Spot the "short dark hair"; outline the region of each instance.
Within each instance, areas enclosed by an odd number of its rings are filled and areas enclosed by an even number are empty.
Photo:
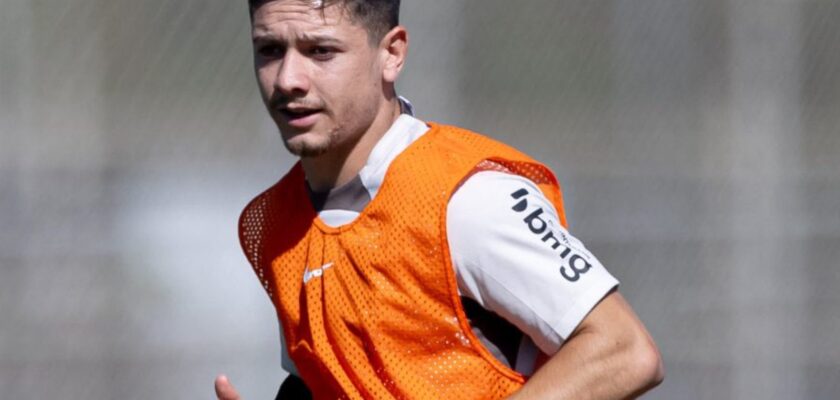
[[[368,31],[369,35],[372,40],[379,41],[388,32],[399,24],[399,18],[400,0],[321,0],[316,7],[322,9],[335,4],[339,5],[344,8],[348,15],[354,22],[362,24]],[[249,6],[252,17],[254,11],[263,4],[273,0],[249,0]]]

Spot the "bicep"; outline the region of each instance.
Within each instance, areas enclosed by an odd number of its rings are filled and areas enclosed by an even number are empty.
[[[483,306],[508,320],[529,336],[543,352],[554,353],[598,301],[619,284],[590,252],[560,224],[554,207],[533,182],[519,176],[496,172],[483,172],[473,176],[458,190],[450,201],[447,220],[450,246],[462,294],[475,300]]]
[[[617,351],[629,347],[641,347],[655,350],[655,346],[651,337],[643,323],[623,296],[615,289],[600,301],[582,321],[572,334],[571,337],[581,334],[595,334],[607,342],[612,343]]]

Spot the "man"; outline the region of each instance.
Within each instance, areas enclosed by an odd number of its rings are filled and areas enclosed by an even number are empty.
[[[394,86],[407,56],[408,34],[398,23],[399,0],[265,0],[250,2],[256,73],[262,96],[287,148],[301,160],[281,181],[251,201],[240,219],[240,237],[244,250],[275,305],[282,328],[284,368],[291,372],[277,398],[437,398],[616,399],[636,397],[659,383],[663,377],[660,356],[647,331],[616,289],[617,282],[566,228],[561,196],[555,177],[546,167],[513,149],[482,136],[458,128],[424,123],[413,117],[411,104],[396,95]],[[224,400],[240,398],[226,376],[216,378],[217,397]]]

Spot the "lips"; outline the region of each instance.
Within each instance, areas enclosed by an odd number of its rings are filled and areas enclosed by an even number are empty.
[[[313,125],[319,114],[321,113],[322,109],[308,108],[302,108],[288,107],[279,109],[280,114],[281,113],[291,126],[301,128]]]

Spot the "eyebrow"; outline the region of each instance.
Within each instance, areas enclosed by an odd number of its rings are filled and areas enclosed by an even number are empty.
[[[303,33],[295,36],[298,41],[309,43],[316,43],[339,44],[344,43],[339,39],[332,36],[307,33]],[[282,42],[282,40],[273,34],[269,33],[263,34],[254,34],[252,38],[253,43],[266,41],[273,42]]]
[[[316,42],[320,43],[327,42],[341,42],[339,39],[333,36],[325,35],[311,34],[303,33],[298,36],[299,40],[307,42]]]

